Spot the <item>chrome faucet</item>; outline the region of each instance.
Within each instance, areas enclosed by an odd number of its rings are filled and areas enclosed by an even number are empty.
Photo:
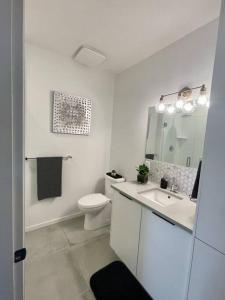
[[[171,185],[170,190],[172,192],[177,193],[179,189],[178,184],[177,186],[175,177],[172,177],[171,181]]]

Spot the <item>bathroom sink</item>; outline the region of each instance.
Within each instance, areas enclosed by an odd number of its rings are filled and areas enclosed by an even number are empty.
[[[176,203],[178,201],[182,200],[183,198],[178,195],[175,195],[167,191],[162,191],[162,190],[158,188],[155,188],[147,191],[141,192],[139,194],[146,199],[150,200],[153,202],[154,202],[163,207],[166,207]]]

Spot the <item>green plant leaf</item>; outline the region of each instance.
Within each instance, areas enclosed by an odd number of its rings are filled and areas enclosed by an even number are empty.
[[[147,165],[144,164],[140,165],[139,164],[138,168],[135,169],[137,170],[139,174],[144,176],[149,174],[149,169]]]

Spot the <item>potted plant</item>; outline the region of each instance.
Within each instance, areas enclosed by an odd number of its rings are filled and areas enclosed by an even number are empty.
[[[138,182],[143,183],[143,184],[148,182],[149,169],[147,165],[143,164],[142,165],[138,165],[140,166],[136,169],[138,171],[137,180]]]

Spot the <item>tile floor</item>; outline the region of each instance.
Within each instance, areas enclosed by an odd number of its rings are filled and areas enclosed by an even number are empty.
[[[90,276],[95,272],[107,264],[118,259],[109,245],[109,228],[107,227],[94,231],[83,231],[83,216],[79,218],[49,226],[41,229],[26,233],[26,244],[28,255],[25,265],[25,300],[94,300],[95,298],[90,290],[89,283]]]

